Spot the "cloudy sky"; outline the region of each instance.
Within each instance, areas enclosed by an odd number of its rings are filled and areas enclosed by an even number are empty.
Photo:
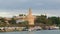
[[[22,14],[24,14],[28,12],[28,8],[32,8],[33,15],[34,14],[45,14],[46,12],[47,16],[60,16],[60,0],[0,0],[0,16],[5,17],[10,17],[20,14],[24,13]]]

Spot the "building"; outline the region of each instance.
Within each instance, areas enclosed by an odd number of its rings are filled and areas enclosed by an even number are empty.
[[[34,16],[32,15],[32,11],[30,7],[29,10],[28,14],[24,16],[24,14],[20,16],[15,17],[17,18],[17,22],[27,21],[28,23],[28,25],[34,25]]]
[[[7,25],[11,25],[9,24],[13,22],[11,21],[12,19],[16,21],[12,23],[25,23],[26,23],[27,20],[27,22],[28,23],[24,25],[34,25],[34,21],[35,17],[36,16],[32,15],[32,11],[30,7],[26,16],[26,14],[19,14],[19,16],[14,16],[11,18],[4,17],[4,23],[5,21]],[[2,19],[1,17],[0,19]],[[21,24],[21,25],[22,25],[23,24]]]
[[[29,25],[34,25],[34,16],[32,14],[31,8],[29,8],[29,12],[27,16],[26,17],[27,20]]]

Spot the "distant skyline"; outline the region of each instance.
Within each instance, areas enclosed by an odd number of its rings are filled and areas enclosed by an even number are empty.
[[[21,14],[24,13],[22,14],[27,14],[29,8],[33,8],[32,9],[33,14],[45,14],[46,12],[47,16],[60,16],[60,0],[0,0],[0,16],[5,17],[10,17]]]

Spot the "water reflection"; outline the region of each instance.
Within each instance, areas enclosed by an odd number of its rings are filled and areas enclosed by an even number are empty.
[[[0,34],[60,34],[60,30],[43,30],[39,31],[34,31],[28,32],[30,31],[26,31],[14,32],[0,32]]]
[[[27,34],[34,34],[34,32],[30,32]]]

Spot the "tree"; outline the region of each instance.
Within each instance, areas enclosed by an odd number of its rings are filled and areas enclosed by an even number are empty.
[[[12,24],[16,24],[16,21],[13,17],[9,22]]]
[[[51,23],[54,24],[59,25],[60,23],[60,18],[58,17],[49,17],[48,19],[53,22]]]
[[[24,14],[19,14],[19,16],[27,16]]]
[[[39,16],[37,16],[35,20],[35,23],[41,23],[46,24],[48,20],[47,21],[47,16],[43,15]]]

